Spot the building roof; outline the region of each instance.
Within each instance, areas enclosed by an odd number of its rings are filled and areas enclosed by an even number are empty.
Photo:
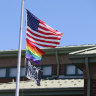
[[[87,48],[96,47],[96,44],[92,44],[94,45],[85,45],[71,46],[58,47],[54,48],[41,48],[46,54],[44,55],[52,54],[56,54],[57,51],[59,54],[68,54],[72,52],[82,50]],[[1,50],[0,52],[0,56],[1,58],[6,57],[17,57],[18,55],[18,50]],[[22,56],[25,56],[25,49],[23,49],[22,52]]]
[[[25,81],[20,81],[20,89],[44,89],[48,88],[46,89],[50,88],[48,89],[53,88],[83,88],[84,86],[84,80],[82,79],[67,79],[63,80],[41,80],[41,86],[38,86],[35,84],[36,83],[31,80]],[[11,82],[7,83],[0,83],[0,90],[15,90],[16,88],[16,82]]]
[[[80,68],[82,71],[84,66],[85,66],[85,62],[87,62],[91,64],[92,63],[96,63],[96,45],[95,47],[87,48],[82,50],[71,52],[70,51],[69,56],[70,60],[71,58],[72,64],[74,64]],[[86,61],[85,58],[89,59]]]
[[[79,55],[80,54],[96,54],[96,47],[91,47],[93,48],[89,48],[77,51],[69,53],[70,54],[75,54],[73,55],[77,54]]]

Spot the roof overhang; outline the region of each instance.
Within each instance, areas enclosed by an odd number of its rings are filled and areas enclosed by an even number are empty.
[[[91,47],[93,48],[88,48],[86,49],[73,52],[69,53],[69,57],[72,61],[73,64],[80,63],[85,63],[85,58],[87,57],[88,58],[88,62],[91,63],[96,63],[96,47]]]
[[[89,48],[96,46],[96,45],[82,45],[78,46],[66,46],[62,47],[50,48],[41,48],[46,54],[44,55],[51,55],[56,54],[56,51],[58,51],[58,54],[68,54],[72,52],[84,49]],[[9,57],[9,58],[12,57],[17,57],[18,55],[18,50],[1,50],[0,53],[0,58],[2,58],[6,57],[4,58]],[[25,56],[25,49],[23,49],[22,52],[22,56]]]

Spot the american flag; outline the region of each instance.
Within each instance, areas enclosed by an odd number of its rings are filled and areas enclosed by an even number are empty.
[[[27,27],[26,32],[26,39],[33,43],[37,44],[37,45],[45,47],[49,47],[53,48],[59,45],[62,34],[62,33],[59,32],[55,30],[46,24],[46,23],[39,19],[27,10],[26,13],[27,11],[27,25],[26,29]]]

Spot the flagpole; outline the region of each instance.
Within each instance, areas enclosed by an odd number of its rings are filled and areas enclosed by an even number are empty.
[[[16,83],[16,87],[15,96],[19,96],[19,85],[20,77],[20,73],[21,59],[21,48],[22,42],[22,38],[23,24],[23,11],[24,5],[24,1],[22,0],[21,9],[21,14],[20,27],[19,39],[19,43],[18,54],[18,60],[17,65],[18,63],[17,68],[17,74]]]

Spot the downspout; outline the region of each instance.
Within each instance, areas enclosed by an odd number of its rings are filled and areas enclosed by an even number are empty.
[[[87,82],[87,96],[90,96],[90,77],[89,68],[88,61],[88,57],[85,57],[85,63],[87,74],[88,81]]]
[[[56,49],[56,56],[57,68],[57,77],[59,77],[59,69],[60,65],[59,62],[58,51]]]

